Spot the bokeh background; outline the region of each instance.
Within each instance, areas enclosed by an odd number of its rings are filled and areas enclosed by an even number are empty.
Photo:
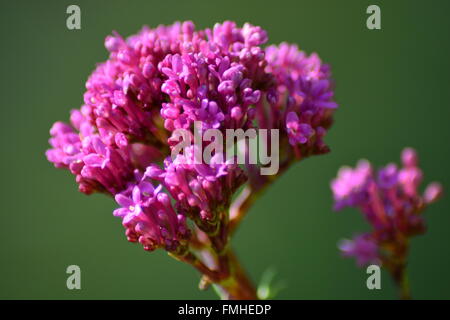
[[[250,212],[233,241],[238,254],[254,281],[258,282],[268,267],[277,269],[276,279],[287,285],[276,297],[282,299],[389,299],[397,297],[387,273],[382,273],[382,290],[369,291],[365,284],[367,276],[364,269],[358,269],[353,260],[341,258],[336,248],[336,241],[369,228],[359,213],[351,209],[334,214],[329,182],[342,164],[354,165],[359,158],[368,158],[378,166],[398,160],[401,149],[408,145],[419,150],[426,183],[438,179],[450,194],[449,110],[450,86],[449,1],[375,0],[241,1],[73,1],[1,1],[0,20],[1,43],[0,56],[1,72],[1,146],[0,299],[216,299],[213,291],[200,292],[197,288],[199,276],[193,269],[168,257],[163,251],[148,254],[140,246],[126,242],[120,220],[110,214],[116,205],[110,199],[100,195],[86,196],[78,192],[73,177],[67,172],[55,169],[45,159],[49,129],[55,120],[68,120],[70,109],[81,106],[85,81],[97,62],[107,59],[103,38],[114,29],[126,36],[136,32],[145,24],[152,26],[190,19],[201,29],[227,19],[260,25],[268,31],[271,44],[286,41],[295,43],[308,52],[316,51],[332,68],[337,85],[336,94],[340,107],[327,140],[333,152],[297,164],[284,176],[274,184]],[[426,210],[429,232],[412,240],[409,271],[413,296],[420,299],[450,298],[450,203],[448,195]],[[69,291],[66,287],[66,267],[72,264],[80,265],[82,272],[82,290]],[[366,28],[366,7],[378,3],[382,12],[382,30],[371,31]],[[66,7],[77,3],[81,8],[81,30],[71,31],[66,28]]]

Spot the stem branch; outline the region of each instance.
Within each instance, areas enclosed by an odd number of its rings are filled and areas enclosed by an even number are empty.
[[[240,264],[237,258],[231,249],[227,249],[226,259],[223,260],[228,264],[227,268],[230,275],[216,284],[220,289],[222,299],[237,300],[258,300],[256,290],[253,285],[251,281]]]

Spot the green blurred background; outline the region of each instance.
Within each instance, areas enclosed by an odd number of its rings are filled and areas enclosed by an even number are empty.
[[[340,106],[335,123],[327,138],[332,153],[296,164],[288,173],[275,183],[254,207],[233,240],[233,244],[255,283],[269,266],[277,269],[277,279],[287,284],[277,297],[281,299],[388,299],[397,297],[387,273],[382,273],[382,290],[369,291],[365,284],[367,276],[364,269],[358,269],[353,260],[341,258],[336,248],[336,241],[369,228],[359,213],[350,209],[340,213],[333,213],[329,182],[342,164],[354,165],[359,158],[368,158],[378,166],[398,160],[401,149],[409,145],[419,150],[426,183],[438,179],[448,189],[450,185],[449,118],[449,86],[450,46],[448,41],[450,1],[313,0],[303,1],[199,1],[98,1],[2,1],[0,17],[1,31],[1,141],[3,148],[1,162],[0,285],[0,299],[216,299],[213,291],[200,292],[197,288],[199,276],[193,269],[168,257],[163,251],[148,254],[140,246],[126,242],[120,220],[110,214],[116,206],[111,199],[98,195],[88,197],[78,192],[73,177],[67,172],[55,169],[44,157],[51,124],[57,120],[68,120],[70,109],[81,106],[85,81],[97,62],[107,59],[103,38],[114,29],[126,36],[136,32],[145,24],[152,26],[190,19],[201,29],[227,19],[259,25],[268,30],[270,43],[293,42],[308,52],[315,51],[332,66],[337,85],[336,96]],[[445,197],[426,211],[429,230],[426,235],[413,239],[409,271],[413,296],[417,298],[450,298],[450,258],[448,246],[450,242],[450,197]],[[66,287],[66,267],[72,264],[80,265],[82,272],[82,290],[69,291]],[[366,7],[378,3],[382,12],[382,30],[371,31],[366,28]],[[66,28],[66,7],[77,3],[81,8],[81,30],[71,31]]]

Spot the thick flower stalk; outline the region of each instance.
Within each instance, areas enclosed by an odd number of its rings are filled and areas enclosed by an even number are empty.
[[[105,38],[105,46],[109,53],[109,60],[98,65],[87,81],[83,104],[79,110],[72,110],[70,124],[56,122],[50,131],[52,148],[45,155],[58,168],[68,169],[76,178],[80,191],[87,194],[101,192],[113,197],[120,207],[113,214],[122,219],[128,241],[140,243],[148,252],[162,247],[174,258],[192,265],[202,273],[201,289],[214,284],[223,298],[240,299],[256,299],[256,291],[230,248],[230,236],[252,204],[265,188],[288,168],[292,163],[313,155],[329,152],[323,139],[332,123],[332,115],[337,106],[333,99],[333,87],[328,66],[323,64],[316,54],[308,56],[294,45],[284,43],[279,46],[262,47],[268,39],[267,33],[259,27],[249,24],[239,27],[233,22],[227,21],[211,29],[197,30],[191,21],[153,28],[145,27],[137,34],[124,39],[117,32]],[[200,163],[191,160],[199,146],[193,144],[186,147],[183,154],[175,153],[179,140],[178,129],[188,130],[190,137],[213,129],[223,134],[232,129],[279,129],[279,150],[269,150],[280,157],[280,169],[276,175],[265,176],[260,173],[261,165],[247,161],[242,165],[238,165],[235,158],[224,157],[225,144],[221,150],[214,149],[211,160]],[[233,202],[235,194],[245,183],[244,188]],[[203,141],[201,147],[207,147],[212,143]],[[195,123],[202,123],[196,130]]]
[[[407,259],[410,237],[425,233],[425,222],[422,214],[424,209],[439,198],[442,192],[442,186],[435,182],[428,185],[422,195],[418,190],[423,177],[422,171],[418,166],[418,158],[415,150],[407,148],[402,151],[402,167],[398,168],[393,162],[375,172],[368,160],[362,160],[357,164],[356,168],[344,167],[339,170],[337,178],[332,181],[331,186],[334,195],[335,205],[335,210],[340,210],[346,207],[358,208],[373,228],[371,232],[357,235],[351,240],[344,240],[340,242],[339,247],[344,256],[354,257],[358,265],[379,264],[387,268],[400,290],[401,297],[406,299],[410,297],[409,289],[406,274]]]

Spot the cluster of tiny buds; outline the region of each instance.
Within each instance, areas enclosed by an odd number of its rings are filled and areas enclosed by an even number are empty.
[[[330,70],[315,53],[309,56],[295,46],[284,43],[278,46],[262,47],[268,40],[267,31],[247,23],[240,27],[230,21],[217,24],[211,29],[197,30],[191,21],[151,29],[145,27],[138,33],[125,39],[115,32],[105,38],[105,46],[109,53],[109,59],[98,65],[87,81],[83,104],[80,109],[71,111],[70,125],[60,122],[55,123],[50,131],[52,148],[47,151],[47,157],[57,168],[65,168],[75,175],[80,191],[85,193],[102,192],[113,196],[122,208],[115,211],[115,215],[121,217],[129,240],[141,242],[148,251],[160,246],[172,252],[185,245],[189,235],[186,218],[192,218],[199,228],[206,231],[218,218],[219,212],[228,208],[233,194],[246,180],[259,181],[258,171],[245,169],[226,161],[197,165],[185,165],[181,158],[168,158],[174,146],[174,132],[178,129],[192,130],[193,122],[202,122],[202,130],[214,129],[224,132],[228,129],[241,129],[256,128],[281,130],[282,158],[299,160],[312,155],[329,152],[323,139],[332,123],[332,117],[337,105],[333,99],[333,83],[330,77]]]

